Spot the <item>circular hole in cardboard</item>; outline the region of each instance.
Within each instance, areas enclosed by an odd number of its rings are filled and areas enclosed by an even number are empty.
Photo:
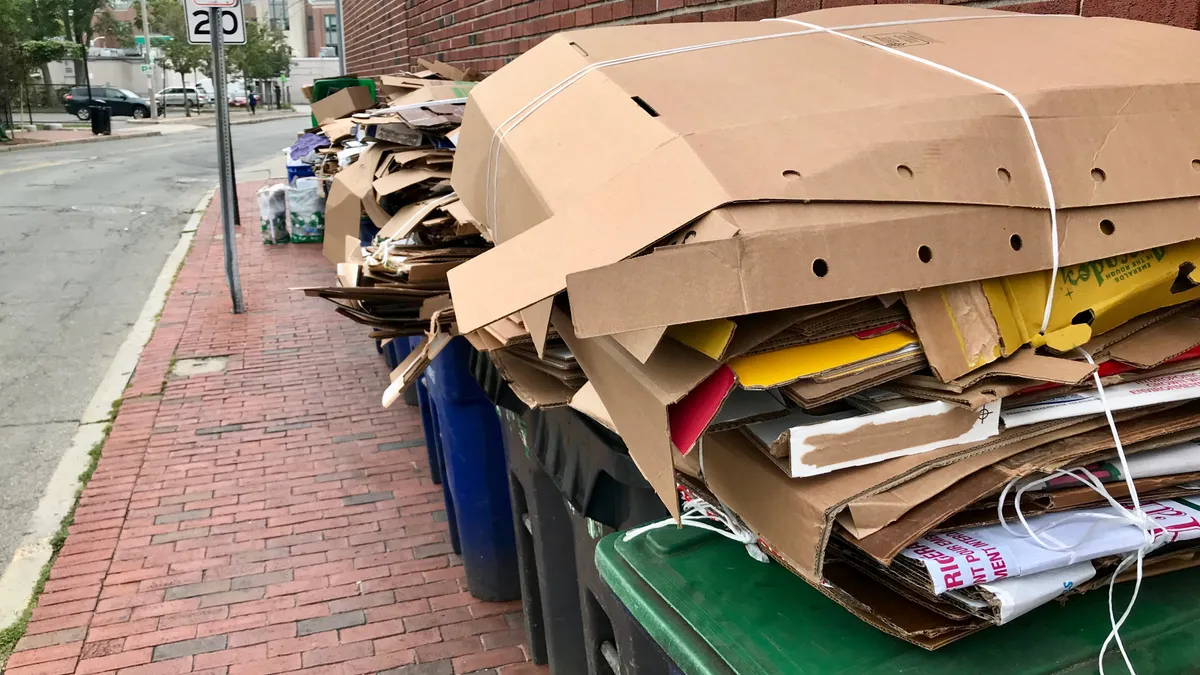
[[[922,263],[929,263],[932,258],[932,251],[930,247],[926,245],[921,245],[918,250],[918,256]]]
[[[824,259],[818,258],[812,262],[812,270],[815,276],[820,278],[826,276],[829,270],[827,262]]]
[[[1101,169],[1097,167],[1092,169],[1090,173],[1094,181],[1098,183],[1103,183],[1106,179],[1106,173]]]
[[[790,181],[796,181],[801,179],[801,174],[794,170],[789,169],[782,172],[784,178]]]
[[[1112,235],[1115,231],[1115,225],[1111,220],[1105,219],[1100,221],[1099,228],[1102,233],[1106,235]]]
[[[1191,163],[1193,169],[1197,171],[1200,171],[1200,159],[1194,159]]]
[[[1018,234],[1014,234],[1010,236],[1009,242],[1011,247],[1015,252],[1021,250],[1023,243],[1021,236]]]
[[[897,166],[896,170],[899,175],[904,178],[909,179],[913,178],[914,173],[911,168],[906,165],[902,165]]]
[[[1011,182],[1011,174],[1005,167],[1001,167],[997,169],[997,176],[1002,182],[1007,184]]]

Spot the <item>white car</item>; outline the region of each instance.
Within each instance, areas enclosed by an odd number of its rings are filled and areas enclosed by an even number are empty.
[[[205,90],[192,87],[171,87],[159,91],[156,96],[157,100],[160,105],[181,107],[185,105],[196,107],[211,104],[211,97]]]

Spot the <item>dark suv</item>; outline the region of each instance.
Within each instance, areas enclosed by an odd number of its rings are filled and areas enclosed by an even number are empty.
[[[91,87],[92,97],[98,102],[102,102],[111,108],[111,115],[116,116],[131,116],[137,119],[142,119],[150,116],[149,101],[128,90],[109,86],[100,86],[94,85]],[[76,116],[81,120],[88,120],[90,116],[88,92],[88,86],[75,86],[64,97],[64,102],[67,112]],[[162,106],[158,107],[160,114]]]

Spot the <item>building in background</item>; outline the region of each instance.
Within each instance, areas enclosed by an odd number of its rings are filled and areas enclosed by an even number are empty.
[[[337,33],[338,29],[333,0],[243,0],[247,10],[253,6],[255,18],[269,26],[283,31],[295,58],[336,57]]]
[[[361,75],[374,75],[414,69],[417,58],[438,59],[460,67],[471,66],[485,73],[492,72],[555,32],[581,27],[653,22],[754,21],[827,7],[872,4],[877,0],[456,0],[342,0],[347,71]],[[1085,16],[1116,16],[1196,29],[1200,18],[1200,0],[942,0],[946,3],[1045,14],[1078,14],[1082,4]]]

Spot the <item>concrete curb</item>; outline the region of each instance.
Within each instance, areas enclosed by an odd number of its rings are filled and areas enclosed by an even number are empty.
[[[124,134],[117,134],[106,136],[95,136],[90,138],[70,139],[58,141],[51,141],[29,144],[21,144],[9,147],[0,147],[0,153],[41,148],[55,147],[67,145],[122,140],[160,136],[164,133],[160,131],[147,131]]]
[[[176,245],[169,254],[135,323],[116,353],[107,371],[80,417],[77,430],[71,445],[61,458],[42,496],[12,560],[7,562],[0,577],[0,629],[10,626],[20,617],[28,603],[43,569],[53,554],[52,541],[63,520],[76,504],[76,491],[81,487],[78,479],[89,460],[89,451],[106,437],[105,426],[116,421],[112,404],[121,399],[145,347],[151,339],[176,278],[194,239],[197,225],[210,204],[216,191],[215,187],[205,193],[184,225]]]
[[[147,125],[189,124],[208,127],[215,126],[215,119],[209,116],[203,117],[184,118],[167,122],[159,121],[129,121],[128,124]],[[294,112],[289,114],[277,115],[264,115],[243,119],[231,120],[231,126],[263,123],[283,119],[288,119],[300,117],[309,117],[310,113]]]

